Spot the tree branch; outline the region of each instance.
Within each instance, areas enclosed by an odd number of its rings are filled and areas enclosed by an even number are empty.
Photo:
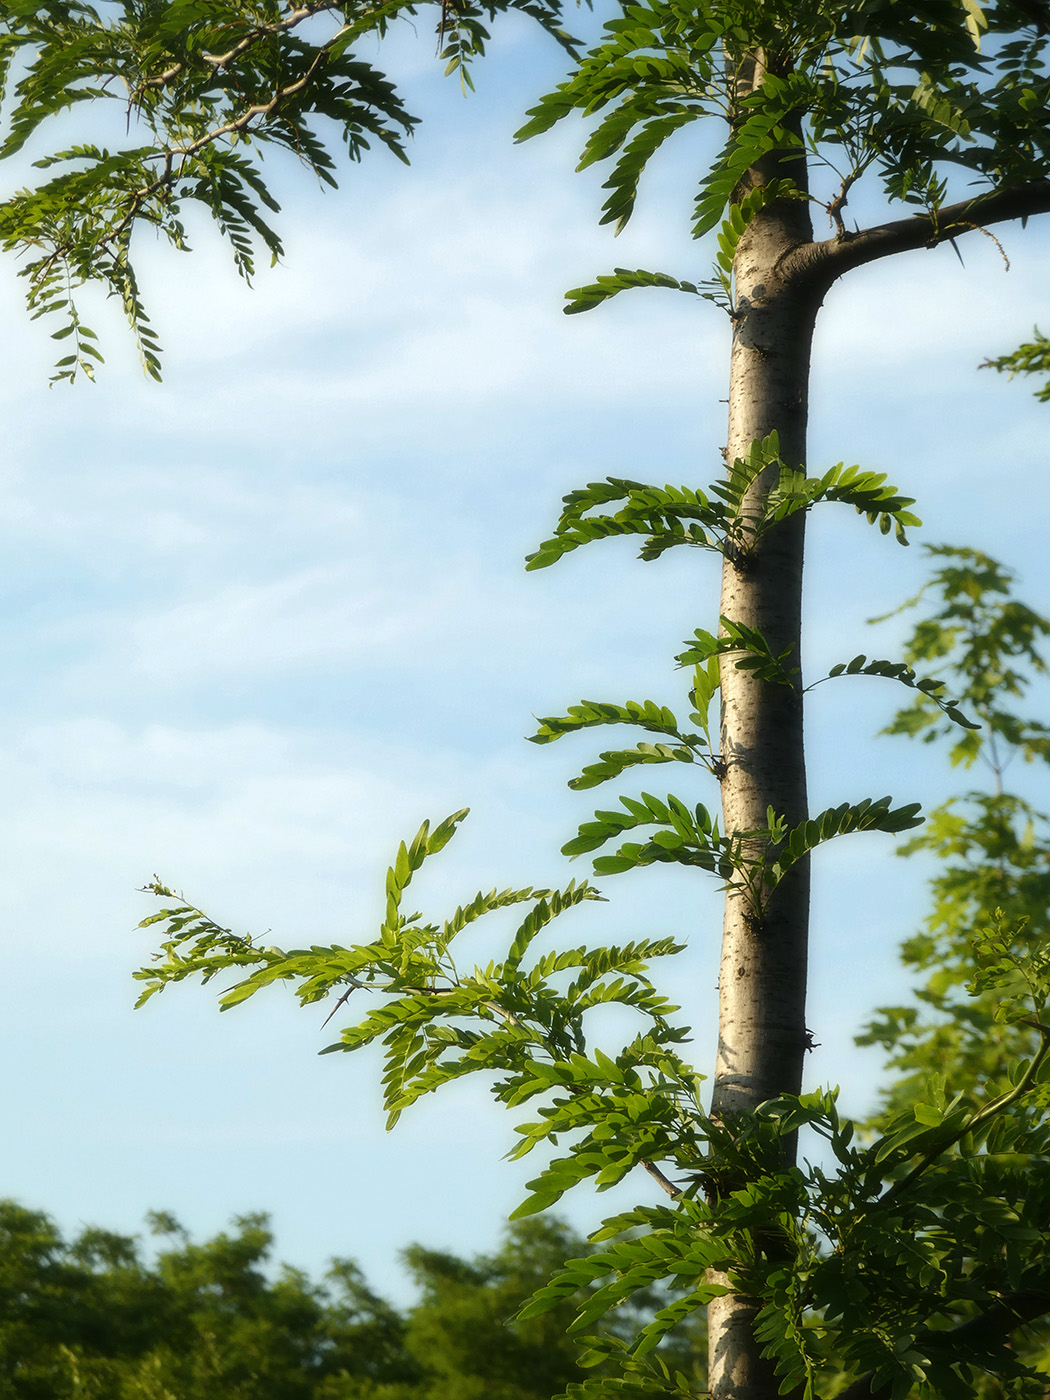
[[[1050,1277],[1038,1287],[1008,1294],[968,1320],[946,1331],[931,1331],[924,1334],[923,1341],[947,1346],[951,1350],[964,1354],[975,1346],[979,1349],[1008,1337],[1019,1327],[1050,1313]],[[871,1384],[874,1373],[868,1373],[855,1380],[836,1396],[834,1400],[888,1400],[893,1390],[892,1380],[875,1387]]]
[[[228,65],[263,39],[288,31],[307,19],[336,8],[339,0],[317,0],[317,3],[301,6],[275,23],[256,26],[233,47],[223,54],[202,53],[198,57],[217,72]],[[138,83],[132,96],[133,103],[138,92],[150,88],[163,89],[185,70],[186,65],[178,61],[162,73]]]
[[[653,1177],[672,1199],[679,1197],[683,1190],[674,1183],[651,1161],[646,1160],[641,1163],[645,1170]]]
[[[829,284],[851,269],[890,255],[926,247],[931,248],[988,225],[1050,212],[1050,180],[1042,180],[958,202],[930,214],[915,215],[852,233],[842,233],[831,239],[796,250],[788,260],[798,262],[798,270]]]
[[[183,146],[169,148],[156,154],[164,157],[163,173],[150,183],[131,193],[125,213],[108,230],[98,236],[97,243],[101,246],[108,246],[115,242],[134,221],[144,203],[172,185],[182,174],[186,161],[200,150],[224,137],[242,132],[258,117],[270,117],[283,101],[304,89],[328,57],[328,44],[319,48],[307,72],[299,79],[276,92],[268,102],[252,104],[237,117],[207,132],[195,140]]]

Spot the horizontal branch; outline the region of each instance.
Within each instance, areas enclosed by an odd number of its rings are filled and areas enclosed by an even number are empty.
[[[928,214],[918,214],[855,232],[842,232],[830,239],[797,249],[789,258],[788,273],[795,271],[806,277],[814,277],[828,285],[851,269],[893,254],[926,247],[931,248],[975,230],[982,230],[989,225],[1050,212],[1050,180],[1042,180],[957,202]]]
[[[302,6],[275,22],[256,26],[235,45],[225,53],[217,54],[202,53],[199,57],[216,71],[221,70],[262,40],[285,32],[314,16],[336,8],[340,0],[317,0],[317,3]],[[151,78],[143,80],[136,85],[136,92],[149,88],[163,89],[185,70],[186,64],[177,62],[163,72]]]
[[[940,1345],[947,1344],[951,1351],[964,1355],[976,1346],[978,1350],[1008,1337],[1018,1328],[1050,1313],[1050,1277],[1042,1287],[1018,1291],[1004,1296],[970,1319],[944,1332],[930,1332],[925,1335],[927,1340],[934,1339]],[[834,1400],[888,1400],[894,1388],[891,1380],[874,1387],[872,1383],[874,1373],[869,1373],[858,1378],[836,1396]]]

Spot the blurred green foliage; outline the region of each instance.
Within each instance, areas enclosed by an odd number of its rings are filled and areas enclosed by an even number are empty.
[[[980,728],[963,731],[947,722],[934,701],[922,694],[897,714],[885,732],[948,744],[951,762],[980,772],[983,781],[932,811],[923,829],[900,848],[900,855],[933,857],[929,910],[919,930],[902,943],[901,960],[918,981],[914,1004],[880,1008],[857,1042],[883,1046],[893,1078],[884,1096],[884,1107],[900,1112],[922,1098],[930,1074],[948,1075],[951,1086],[974,1104],[983,1093],[1005,1090],[1009,1066],[1036,1053],[1041,1038],[1034,1026],[996,1014],[1002,998],[992,989],[973,995],[973,939],[995,923],[1011,927],[1014,952],[1036,956],[1050,938],[1050,817],[1024,796],[1022,774],[1050,763],[1050,727],[1021,711],[1031,686],[1047,676],[1045,653],[1050,621],[1014,596],[1013,571],[979,551],[935,545],[926,549],[936,566],[925,588],[901,608],[916,613],[904,654],[909,663],[937,669],[961,704],[982,723]]]
[[[582,1242],[557,1220],[524,1220],[513,1225],[495,1253],[468,1259],[414,1245],[404,1258],[419,1291],[418,1303],[401,1312],[376,1295],[350,1260],[335,1259],[319,1283],[297,1269],[270,1263],[273,1240],[265,1215],[243,1216],[212,1240],[194,1244],[171,1216],[159,1213],[149,1217],[158,1248],[145,1250],[139,1239],[88,1227],[68,1241],[46,1214],[0,1200],[0,1394],[11,1400],[547,1400],[584,1375],[576,1360],[580,1347],[567,1334],[571,1304],[512,1327],[507,1321]],[[690,1364],[698,1339],[687,1335],[678,1345],[678,1364]]]

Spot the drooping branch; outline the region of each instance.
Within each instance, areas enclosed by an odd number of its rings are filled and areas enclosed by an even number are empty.
[[[319,48],[309,68],[303,76],[282,88],[277,89],[268,101],[251,104],[237,115],[185,145],[170,147],[157,154],[163,157],[162,172],[155,180],[130,193],[126,207],[118,219],[97,237],[97,246],[108,247],[117,243],[134,221],[145,204],[161,195],[175,185],[184,173],[186,162],[207,146],[214,144],[229,136],[235,136],[243,132],[258,118],[273,116],[281,104],[304,90],[328,58],[328,45]]]
[[[927,214],[917,214],[854,232],[843,232],[828,240],[800,248],[790,254],[788,271],[817,277],[828,285],[849,270],[891,255],[923,248],[931,248],[994,224],[1050,212],[1050,180],[1031,182],[994,193],[961,201]]]
[[[923,1339],[960,1356],[1004,1340],[1020,1327],[1050,1313],[1050,1275],[1033,1287],[1003,1296],[973,1317],[951,1329],[941,1332],[928,1332]],[[836,1396],[834,1400],[888,1400],[893,1388],[892,1380],[873,1386],[874,1373],[868,1373],[856,1379]]]

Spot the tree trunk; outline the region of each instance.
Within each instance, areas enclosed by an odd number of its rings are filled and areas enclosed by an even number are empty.
[[[726,899],[719,987],[720,1021],[712,1113],[731,1127],[733,1116],[780,1094],[800,1092],[807,1037],[805,1019],[808,913],[808,862],[800,862],[772,895],[760,918],[740,894]],[[812,241],[807,207],[799,200],[778,200],[763,208],[745,231],[736,255],[737,313],[731,363],[727,459],[746,458],[753,442],[777,431],[783,462],[794,467],[805,462],[808,380],[812,331],[821,296],[809,279],[783,272],[789,254]],[[794,826],[807,818],[801,689],[755,679],[749,671],[736,669],[732,653],[721,660],[723,807],[725,833],[766,828],[769,807]],[[776,655],[790,648],[791,664],[798,664],[800,646],[804,513],[800,512],[775,527],[742,556],[724,561],[721,614],[760,632]],[[761,1358],[753,1333],[755,1302],[743,1295],[729,1294],[708,1305],[710,1393],[719,1400],[773,1400],[779,1390],[770,1365]],[[743,509],[758,514],[779,473],[773,465],[751,487]]]

